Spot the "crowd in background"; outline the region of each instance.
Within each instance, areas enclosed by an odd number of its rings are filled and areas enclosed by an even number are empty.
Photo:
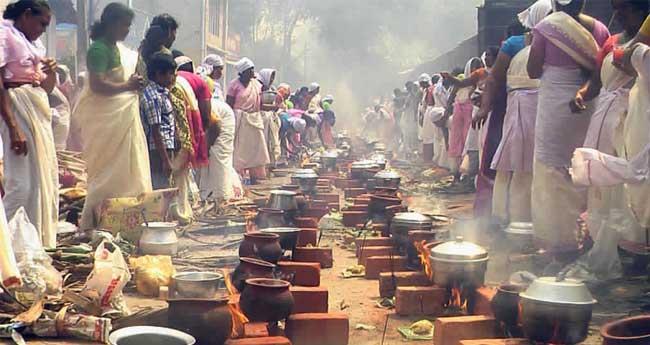
[[[586,0],[540,0],[514,18],[500,47],[490,47],[479,57],[471,57],[464,67],[432,75],[425,74],[394,91],[392,103],[380,102],[363,115],[366,125],[375,129],[368,136],[381,141],[404,158],[419,161],[450,172],[450,178],[432,187],[439,193],[475,193],[474,214],[488,226],[501,229],[529,223],[535,232],[535,250],[541,250],[553,258],[545,273],[554,274],[565,268],[573,273],[606,279],[620,276],[621,270],[616,248],[621,240],[644,243],[644,231],[650,224],[650,206],[647,193],[648,153],[650,116],[646,103],[650,96],[646,82],[648,67],[647,47],[650,25],[647,0],[612,0],[616,21],[623,31],[612,35],[605,24],[583,13]]]
[[[267,170],[298,159],[306,146],[332,147],[333,143],[332,129],[336,120],[332,96],[322,96],[318,83],[295,89],[285,83],[275,86],[276,70],[268,68],[259,70],[249,58],[243,58],[234,65],[238,76],[222,87],[225,64],[223,57],[211,53],[198,63],[173,47],[177,32],[183,25],[166,13],[153,18],[139,47],[131,50],[123,44],[136,14],[128,6],[117,2],[108,4],[90,31],[91,44],[87,53],[85,70],[75,79],[67,67],[46,56],[46,51],[39,39],[52,19],[52,12],[46,0],[20,0],[7,6],[0,27],[0,63],[3,81],[0,94],[1,131],[4,161],[3,198],[5,214],[0,214],[3,239],[8,239],[6,222],[22,207],[39,232],[45,247],[55,247],[59,204],[59,175],[56,151],[81,151],[87,172],[87,195],[79,223],[81,230],[98,227],[106,200],[139,196],[159,190],[176,189],[177,218],[182,223],[191,222],[193,205],[213,201],[218,205],[244,196],[243,185],[266,178]]]

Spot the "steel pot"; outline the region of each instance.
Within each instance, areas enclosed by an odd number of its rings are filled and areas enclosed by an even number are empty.
[[[292,250],[296,247],[300,230],[299,228],[287,227],[278,227],[274,228],[261,229],[260,232],[267,234],[274,234],[279,236],[279,240],[281,248],[285,250]]]
[[[321,169],[326,172],[333,172],[337,171],[338,152],[333,150],[328,150],[321,155],[320,159],[321,165]]]
[[[431,218],[421,214],[413,212],[403,212],[401,213],[396,213],[394,217],[390,220],[390,233],[397,247],[402,254],[408,254],[409,251],[413,252],[415,249],[412,242],[409,238],[409,232],[416,230],[431,231]],[[387,208],[387,213],[390,213]]]
[[[281,190],[273,190],[270,194],[269,202],[267,206],[270,208],[279,209],[285,211],[295,211],[299,208],[296,199],[297,192]]]
[[[146,326],[138,326],[134,327],[129,327],[120,329],[111,333],[108,340],[109,344],[114,345],[134,345],[149,344],[172,345],[192,345],[196,343],[196,339],[190,335],[170,328]]]
[[[282,249],[279,242],[280,236],[272,233],[254,232],[244,233],[244,239],[241,243],[239,249],[239,257],[254,257],[275,264],[279,260],[282,255]]]
[[[200,299],[169,299],[168,320],[170,326],[176,329],[190,334],[197,338],[197,344],[206,345],[223,345],[230,336],[232,329],[232,317],[228,305],[228,297],[224,298]],[[160,343],[152,342],[151,345],[165,343]],[[143,342],[141,344],[147,344]]]
[[[365,161],[357,161],[352,163],[350,169],[350,178],[358,180],[364,180],[364,181],[373,177],[375,170],[379,169],[379,167],[376,163],[372,161],[367,160]]]
[[[535,280],[526,291],[520,294],[522,309],[523,330],[527,338],[534,341],[545,343],[570,344],[578,344],[586,339],[592,315],[592,307],[596,302],[583,282],[571,279],[559,279],[555,277],[543,277]]]
[[[383,153],[376,153],[371,156],[370,159],[372,161],[381,169],[379,170],[385,170],[387,167],[387,163],[388,161],[386,157]]]
[[[243,312],[252,322],[276,322],[287,318],[291,313],[294,304],[294,300],[290,290],[290,283],[282,280],[258,278],[260,279],[250,279],[246,280],[247,288],[241,293],[240,304]]]
[[[139,243],[139,247],[142,254],[149,255],[167,255],[172,256],[177,254],[178,248],[178,238],[175,231],[176,229],[176,223],[160,222],[151,222],[140,226],[143,228]]]
[[[375,184],[375,188],[383,187],[384,188],[393,188],[398,189],[400,185],[401,177],[397,172],[389,170],[383,170],[374,175]]]
[[[434,282],[436,285],[445,287],[464,286],[468,286],[479,287],[484,285],[485,273],[487,269],[488,255],[487,251],[482,247],[470,242],[464,241],[463,236],[458,236],[455,240],[443,243],[433,248],[430,255],[432,266]]]
[[[650,344],[650,315],[643,315],[639,316],[630,317],[608,323],[601,328],[601,335],[603,339],[602,345],[645,345]]]
[[[220,286],[224,279],[223,275],[219,273],[207,272],[184,272],[182,273],[178,273],[173,276],[174,291],[177,298],[203,298],[210,299],[215,297]]]
[[[255,219],[255,223],[259,229],[265,228],[285,226],[284,211],[280,209],[266,208],[260,208]]]
[[[317,188],[318,174],[312,171],[308,172],[294,173],[291,178],[292,184],[298,185],[303,193],[307,193],[309,194],[315,192]]]

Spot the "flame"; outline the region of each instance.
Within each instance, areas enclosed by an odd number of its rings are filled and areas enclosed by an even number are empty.
[[[553,326],[553,335],[549,343],[550,344],[560,344],[560,323],[556,320],[555,319]]]
[[[228,294],[231,298],[231,302],[228,304],[229,310],[231,314],[232,322],[231,338],[237,338],[244,334],[244,325],[249,322],[249,320],[242,311],[237,297],[236,302],[232,301],[232,297],[237,296],[238,292],[232,283],[231,278],[230,272],[225,272],[224,276],[224,280]]]
[[[519,325],[523,325],[523,318],[522,320],[523,310],[522,304],[520,301],[518,304],[518,311],[517,324]]]
[[[422,240],[419,244],[418,242],[414,242],[414,245],[418,252],[418,255],[420,259],[424,272],[431,281],[433,280],[433,271],[431,267],[431,264],[429,260],[429,256],[428,252],[425,247],[426,241]]]
[[[454,287],[451,290],[451,296],[446,306],[447,307],[451,307],[456,308],[462,312],[467,312],[467,309],[468,299],[462,297],[462,291],[460,288]]]

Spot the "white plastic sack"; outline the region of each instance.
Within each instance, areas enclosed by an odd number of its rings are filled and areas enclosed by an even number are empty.
[[[95,290],[99,295],[99,304],[103,313],[111,312],[116,310],[128,315],[128,310],[125,306],[122,291],[125,285],[130,281],[131,277],[128,266],[119,247],[108,241],[104,240],[100,244],[96,250],[94,257],[95,261],[93,270],[87,280],[83,290]]]
[[[23,285],[17,292],[17,297],[25,302],[32,302],[40,299],[46,295],[59,295],[62,291],[62,278],[60,273],[52,265],[52,260],[43,248],[40,237],[35,227],[29,220],[25,210],[21,206],[9,223],[9,228],[11,232],[13,249],[21,276],[23,281]]]
[[[0,277],[4,286],[8,288],[13,288],[19,286],[21,283],[21,276],[17,264],[12,246],[12,238],[1,197],[0,199]]]

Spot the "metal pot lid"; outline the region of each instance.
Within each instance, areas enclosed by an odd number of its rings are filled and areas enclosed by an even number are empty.
[[[526,299],[543,302],[559,304],[582,305],[590,305],[598,303],[593,297],[585,284],[581,281],[573,279],[559,279],[555,277],[542,277],[536,279],[528,288],[526,291],[520,294],[521,297]]]
[[[432,220],[430,217],[414,212],[402,212],[400,213],[396,213],[391,222],[393,224],[422,225],[422,224],[432,226]]]
[[[435,260],[442,261],[464,262],[485,261],[488,259],[488,253],[486,249],[476,244],[464,240],[463,236],[457,236],[455,240],[453,241],[446,242],[435,247],[431,251],[431,258]]]
[[[176,228],[177,224],[172,222],[150,222],[146,223],[142,223],[141,226],[146,228],[161,229],[173,228],[174,229]]]
[[[310,169],[306,169],[310,171],[303,171],[292,174],[291,178],[299,178],[297,179],[306,178],[317,178],[320,176],[312,170]]]
[[[273,190],[270,192],[271,196],[288,196],[293,197],[297,196],[297,193],[292,191],[280,190]]]
[[[378,166],[376,163],[376,162],[368,160],[365,160],[361,161],[357,161],[352,163],[351,166],[353,168],[360,168],[364,169],[378,167]]]
[[[267,228],[258,230],[263,233],[284,234],[288,234],[293,233],[300,232],[300,228],[290,227],[275,227],[271,228]]]
[[[371,161],[383,163],[387,161],[387,159],[385,155],[383,154],[373,154],[370,158]]]
[[[379,179],[400,179],[401,177],[398,173],[392,170],[382,170],[375,174],[374,178]]]
[[[511,234],[520,235],[531,235],[531,237],[534,233],[532,225],[532,223],[510,223],[509,226],[504,229],[504,232]],[[530,227],[527,226],[527,224],[530,224]]]

